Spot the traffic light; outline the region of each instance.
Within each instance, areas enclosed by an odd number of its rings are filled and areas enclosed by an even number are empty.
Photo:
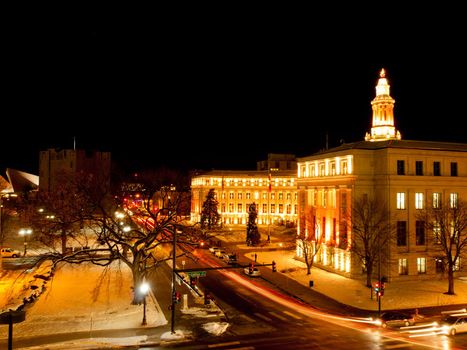
[[[272,261],[272,272],[276,272],[276,265],[275,261]]]
[[[181,296],[179,292],[175,292],[173,296],[173,302],[175,303],[179,303],[180,301]]]
[[[249,274],[253,274],[254,270],[254,263],[252,262],[250,262],[249,267]]]
[[[374,291],[375,289],[375,293],[377,293],[377,295],[380,290],[380,286],[379,282],[376,282],[375,284]]]
[[[192,287],[196,286],[197,282],[197,277],[191,277],[190,275],[190,286]]]

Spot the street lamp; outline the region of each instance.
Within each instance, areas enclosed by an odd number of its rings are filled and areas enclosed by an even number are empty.
[[[31,234],[32,234],[32,229],[28,228],[23,228],[19,230],[19,234],[20,236],[24,236],[24,256],[26,256],[27,250],[27,236]]]
[[[147,325],[146,316],[146,296],[149,290],[149,285],[147,282],[143,282],[139,287],[139,290],[141,294],[143,297],[143,315],[142,326]]]

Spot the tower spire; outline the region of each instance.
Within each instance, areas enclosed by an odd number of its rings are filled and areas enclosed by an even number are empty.
[[[380,77],[376,86],[376,96],[371,103],[373,112],[371,132],[365,135],[365,141],[381,141],[395,139],[401,139],[401,133],[395,129],[394,122],[394,114],[393,112],[395,101],[390,95],[390,86],[386,77],[386,72],[384,68],[380,72]]]

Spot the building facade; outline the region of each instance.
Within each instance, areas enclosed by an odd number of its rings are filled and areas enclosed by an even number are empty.
[[[430,237],[434,232],[426,232],[417,220],[417,211],[438,201],[455,201],[467,198],[467,144],[403,140],[400,133],[394,126],[393,108],[395,101],[391,98],[387,79],[383,70],[376,86],[376,96],[372,103],[373,117],[371,131],[365,135],[365,141],[346,144],[298,159],[298,234],[324,234],[324,241],[314,263],[325,269],[348,277],[359,278],[364,276],[364,270],[361,262],[354,256],[349,248],[352,241],[352,226],[348,219],[352,220],[352,208],[357,200],[364,197],[377,198],[385,203],[392,222],[397,229],[397,236],[405,234],[405,240],[393,239],[389,247],[389,258],[382,268],[382,273],[391,280],[429,279],[441,273],[439,250]],[[313,229],[319,231],[310,233],[304,219],[311,212],[317,222]],[[298,258],[303,258],[303,250],[298,240],[296,254]],[[467,272],[461,259],[457,273],[461,275]]]
[[[226,225],[246,225],[248,218],[248,209],[250,204],[255,203],[257,208],[258,216],[258,225],[279,224],[295,225],[297,216],[297,200],[296,171],[233,171],[213,170],[205,173],[194,175],[191,182],[191,221],[199,223],[203,204],[210,189],[214,189],[218,200],[222,223]]]
[[[59,183],[61,174],[73,174],[80,173],[91,174],[102,184],[110,185],[110,178],[111,156],[110,152],[104,152],[69,149],[49,149],[44,151],[40,151],[39,166],[39,191],[53,191]]]

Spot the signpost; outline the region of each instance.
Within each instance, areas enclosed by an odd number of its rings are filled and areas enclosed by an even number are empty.
[[[186,273],[189,275],[187,276],[194,277],[205,277],[206,275],[206,271],[190,271]]]
[[[9,310],[9,311],[1,313],[0,316],[0,324],[8,324],[9,326],[8,339],[8,350],[12,350],[13,327],[13,323],[19,323],[24,321],[26,312],[24,310],[18,311]]]

